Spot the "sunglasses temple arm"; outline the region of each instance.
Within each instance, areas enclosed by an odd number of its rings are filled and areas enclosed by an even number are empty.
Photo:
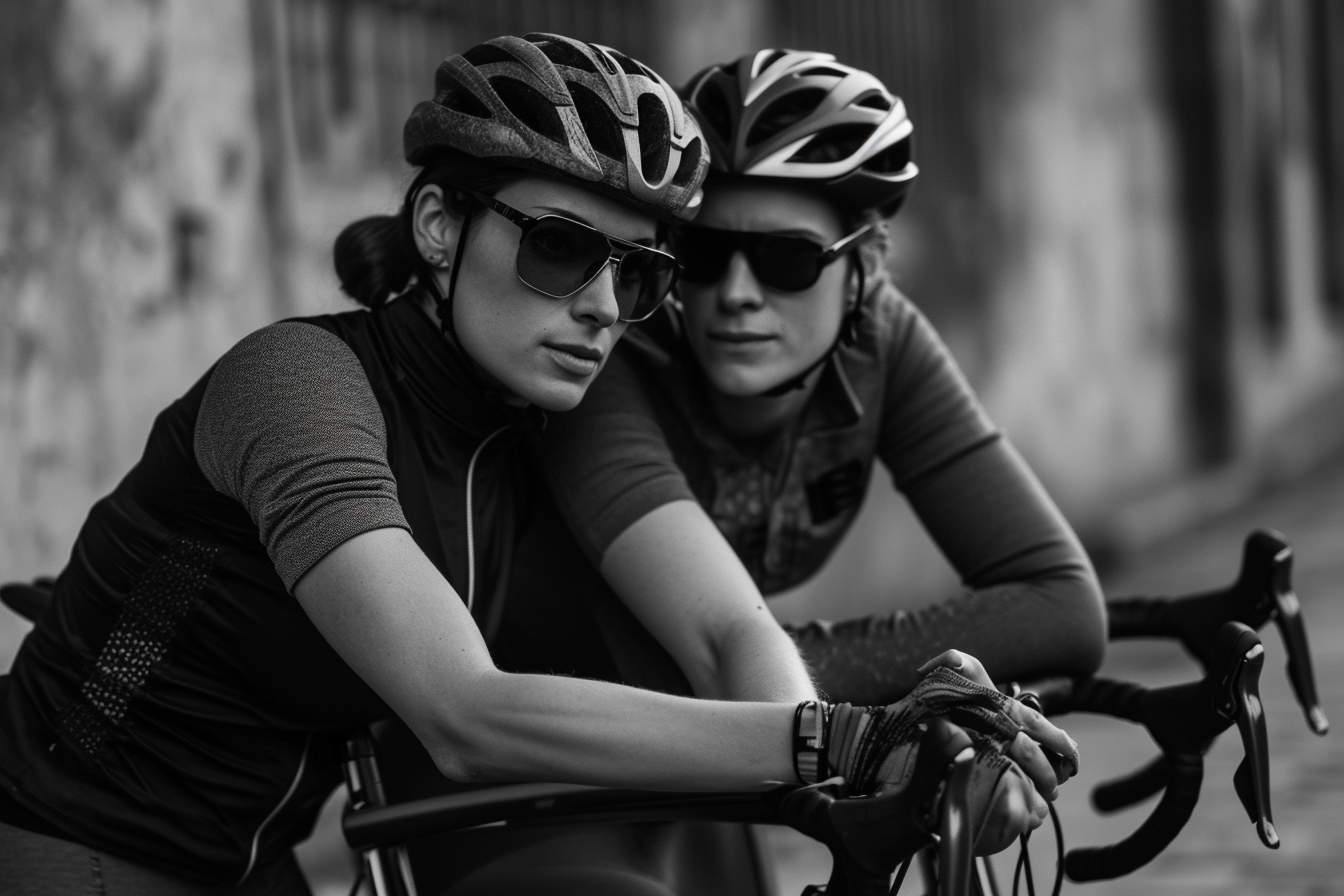
[[[820,261],[823,267],[842,254],[863,244],[876,233],[876,223],[868,223],[853,233],[843,238],[825,250],[822,254]]]

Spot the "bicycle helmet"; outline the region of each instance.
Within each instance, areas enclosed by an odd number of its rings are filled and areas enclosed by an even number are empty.
[[[912,125],[903,102],[870,73],[836,62],[832,54],[771,48],[746,55],[727,65],[713,65],[693,77],[685,91],[686,103],[702,126],[709,148],[712,169],[728,174],[811,181],[828,197],[848,211],[876,210],[885,217],[896,213],[919,169],[911,160]]]
[[[522,37],[498,37],[444,60],[436,70],[434,98],[416,105],[403,132],[405,160],[423,166],[439,150],[450,147],[475,157],[499,159],[503,164],[567,177],[665,220],[690,220],[698,208],[708,160],[699,126],[685,110],[675,91],[653,70],[615,50],[553,34],[532,33]]]

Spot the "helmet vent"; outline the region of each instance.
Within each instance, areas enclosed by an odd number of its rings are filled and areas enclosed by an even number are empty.
[[[763,111],[748,133],[745,146],[752,147],[778,134],[797,123],[813,112],[826,96],[827,90],[813,87],[791,91],[773,102]]]
[[[661,180],[666,172],[670,155],[671,133],[669,120],[664,104],[652,94],[645,93],[638,97],[637,108],[639,120],[638,133],[641,157],[641,170],[645,181],[652,184]]]
[[[725,144],[729,141],[732,130],[731,115],[727,99],[719,85],[713,81],[707,81],[692,100],[704,121]]]
[[[907,137],[876,154],[860,167],[866,170],[889,174],[898,172],[906,168],[910,164],[912,153],[912,138]]]
[[[843,78],[846,77],[846,73],[834,68],[826,67],[813,67],[798,73],[798,77],[826,76]]]
[[[791,157],[788,161],[821,164],[839,161],[853,155],[876,129],[874,125],[858,124],[841,124],[826,128],[816,134],[810,141]]]
[[[494,113],[477,97],[465,88],[459,85],[448,89],[437,101],[446,108],[477,118],[492,118]]]
[[[647,77],[647,72],[636,62],[623,54],[613,50],[608,52],[614,58],[622,70],[625,74],[643,76]]]
[[[624,161],[626,153],[619,123],[609,108],[593,90],[577,82],[565,82],[574,102],[575,108],[592,147],[603,155],[616,160]]]
[[[673,177],[672,182],[673,186],[684,186],[690,181],[697,169],[702,152],[702,142],[699,137],[695,137],[681,153],[681,160],[677,170]]]
[[[505,76],[497,76],[490,79],[491,86],[507,108],[528,128],[557,143],[568,145],[563,123],[553,104],[539,91],[522,81]]]
[[[756,74],[766,69],[775,62],[786,55],[785,51],[781,50],[774,50],[761,61]]]
[[[536,46],[555,64],[569,67],[596,74],[600,74],[597,68],[587,56],[572,46],[564,42],[547,40],[539,42]]]
[[[891,101],[880,94],[875,93],[855,103],[857,106],[876,109],[882,111],[890,111],[893,105]]]
[[[610,74],[616,74],[617,70],[613,65],[606,51],[596,45],[588,44],[594,53],[599,64],[603,70]]]
[[[489,44],[481,44],[465,52],[462,57],[474,66],[478,67],[493,63],[512,63],[516,64],[520,61],[511,54],[499,47]]]

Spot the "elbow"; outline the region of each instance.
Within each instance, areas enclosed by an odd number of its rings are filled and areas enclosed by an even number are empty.
[[[508,768],[501,768],[501,758],[507,754],[498,731],[500,726],[490,711],[490,700],[460,695],[418,726],[420,738],[439,772],[449,779],[459,783],[470,784],[503,780],[509,777]]]
[[[460,730],[460,726],[440,723],[435,725],[432,731],[421,739],[439,772],[450,780],[465,784],[486,782],[494,779],[489,765],[486,748],[467,732]]]
[[[1090,569],[1070,579],[1060,596],[1062,608],[1061,629],[1067,640],[1064,650],[1068,673],[1079,676],[1091,676],[1099,670],[1104,659],[1107,637],[1107,622],[1104,598],[1096,575]]]

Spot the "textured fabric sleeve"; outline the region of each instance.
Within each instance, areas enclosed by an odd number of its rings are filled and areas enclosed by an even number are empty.
[[[924,318],[904,298],[888,306],[891,341],[880,455],[927,530],[971,591],[966,595],[921,610],[836,623],[812,623],[793,632],[823,688],[833,699],[879,703],[900,698],[916,683],[915,668],[948,648],[959,648],[977,657],[996,680],[1010,680],[1048,674],[1090,674],[1100,663],[1105,641],[1104,607],[1092,567],[1069,525],[1026,464],[988,421],[945,347]]]
[[[359,361],[343,340],[311,324],[288,322],[271,325],[245,338],[221,359],[211,376],[200,406],[195,433],[195,457],[213,487],[243,504],[258,528],[260,537],[287,589],[333,548],[362,532],[389,527],[409,529],[398,500],[396,484],[387,461],[387,444],[383,416]]]
[[[696,500],[673,455],[650,399],[635,369],[618,349],[575,411],[553,415],[539,452],[539,466],[565,520],[590,562],[599,565],[606,548],[627,528],[652,510],[677,500]]]

